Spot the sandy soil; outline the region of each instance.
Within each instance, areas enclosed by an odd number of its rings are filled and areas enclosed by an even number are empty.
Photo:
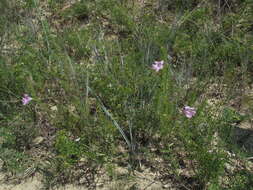
[[[138,177],[134,179],[128,180],[127,179],[123,180],[113,181],[105,183],[99,183],[101,184],[96,187],[96,190],[125,190],[130,189],[151,190],[155,190],[168,189],[172,190],[175,188],[172,188],[170,184],[165,184],[165,185],[160,182],[153,179],[151,175],[147,176],[145,172],[142,174],[138,175]],[[37,175],[34,176],[36,177],[29,178],[25,180],[18,184],[0,182],[0,190],[42,190],[44,186],[41,180],[41,176]],[[87,190],[89,189],[85,186],[80,186],[71,184],[69,185],[52,188],[52,190]],[[3,174],[0,174],[1,175],[3,176]]]

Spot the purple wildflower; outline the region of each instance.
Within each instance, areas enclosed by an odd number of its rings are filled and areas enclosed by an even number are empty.
[[[29,103],[32,99],[31,96],[30,98],[28,94],[24,94],[24,95],[22,99],[22,104],[25,105]]]
[[[152,64],[152,69],[156,71],[157,72],[162,69],[163,69],[164,63],[164,61],[155,61],[153,65]]]
[[[192,118],[196,113],[196,109],[192,107],[188,106],[186,106],[183,108],[183,112],[187,118]]]

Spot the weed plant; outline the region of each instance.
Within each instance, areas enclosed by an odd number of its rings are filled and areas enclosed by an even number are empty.
[[[244,91],[252,87],[253,61],[252,21],[253,15],[251,1],[235,0],[231,3],[224,1],[146,1],[140,2],[108,0],[66,1],[13,1],[1,0],[0,5],[0,123],[0,157],[4,164],[1,169],[15,173],[26,167],[34,157],[31,153],[37,149],[45,149],[51,157],[37,161],[43,163],[48,160],[55,165],[55,171],[42,165],[38,166],[46,175],[51,172],[50,179],[65,175],[71,178],[71,170],[79,166],[80,160],[85,161],[87,168],[91,165],[98,167],[123,163],[131,171],[143,169],[143,163],[152,162],[152,157],[142,158],[142,155],[151,155],[155,149],[155,155],[163,160],[161,164],[163,175],[168,175],[185,187],[199,189],[244,189],[252,185],[252,171],[244,168],[234,173],[227,172],[226,166],[230,163],[231,155],[235,153],[237,159],[246,160],[244,154],[233,140],[233,130],[246,118],[252,117],[252,110],[248,109],[245,117],[240,112],[241,101],[235,101],[245,96]],[[43,136],[43,143],[34,149],[34,139],[39,136]],[[247,104],[252,107],[252,95],[247,95]],[[22,104],[24,94],[31,98]],[[210,104],[210,99],[216,99],[219,103]],[[191,171],[189,176],[184,175],[185,170]]]

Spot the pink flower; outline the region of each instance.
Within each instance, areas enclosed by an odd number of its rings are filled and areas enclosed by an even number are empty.
[[[29,103],[32,99],[31,96],[30,98],[28,94],[24,94],[22,100],[22,104],[25,105]]]
[[[192,107],[188,106],[186,106],[183,108],[183,112],[187,118],[192,118],[196,113],[196,109]]]
[[[164,63],[164,61],[155,61],[153,65],[152,64],[152,69],[156,71],[157,72],[162,69],[163,69]]]

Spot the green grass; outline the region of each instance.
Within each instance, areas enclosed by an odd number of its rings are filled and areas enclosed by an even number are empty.
[[[246,155],[253,155],[239,148],[233,140],[233,128],[252,116],[252,95],[245,95],[245,89],[252,88],[253,61],[252,21],[253,17],[251,1],[236,0],[232,3],[220,1],[145,1],[141,3],[133,1],[99,0],[75,1],[71,4],[64,0],[52,1],[12,1],[2,0],[0,6],[5,8],[0,13],[0,131],[0,158],[5,162],[2,170],[16,174],[28,167],[32,160],[38,161],[37,171],[43,171],[48,184],[67,183],[76,179],[73,173],[79,166],[81,160],[85,160],[86,167],[90,167],[94,170],[112,165],[122,165],[129,169],[129,175],[142,168],[139,164],[146,163],[145,167],[151,167],[153,156],[164,160],[158,168],[164,168],[163,175],[169,175],[177,185],[181,184],[191,189],[243,189],[252,185],[252,171],[240,168],[235,172],[227,172],[226,165],[232,160],[227,151],[237,154],[235,158],[244,163]],[[198,114],[188,119],[181,110],[187,105],[196,108]],[[164,68],[158,72],[152,71],[152,63],[164,60]],[[28,94],[34,99],[25,106],[21,101],[23,94]],[[43,137],[43,143],[35,146],[33,141],[38,135]],[[187,177],[178,171],[185,168],[193,173]],[[249,108],[243,116],[239,108],[246,103]],[[34,156],[32,152],[44,149],[47,154]],[[210,104],[210,99],[218,100],[218,104]],[[49,162],[51,167],[46,167],[43,162]],[[108,171],[108,175],[113,176],[113,170]],[[126,152],[119,151],[122,146]],[[244,96],[243,101],[236,101]]]

